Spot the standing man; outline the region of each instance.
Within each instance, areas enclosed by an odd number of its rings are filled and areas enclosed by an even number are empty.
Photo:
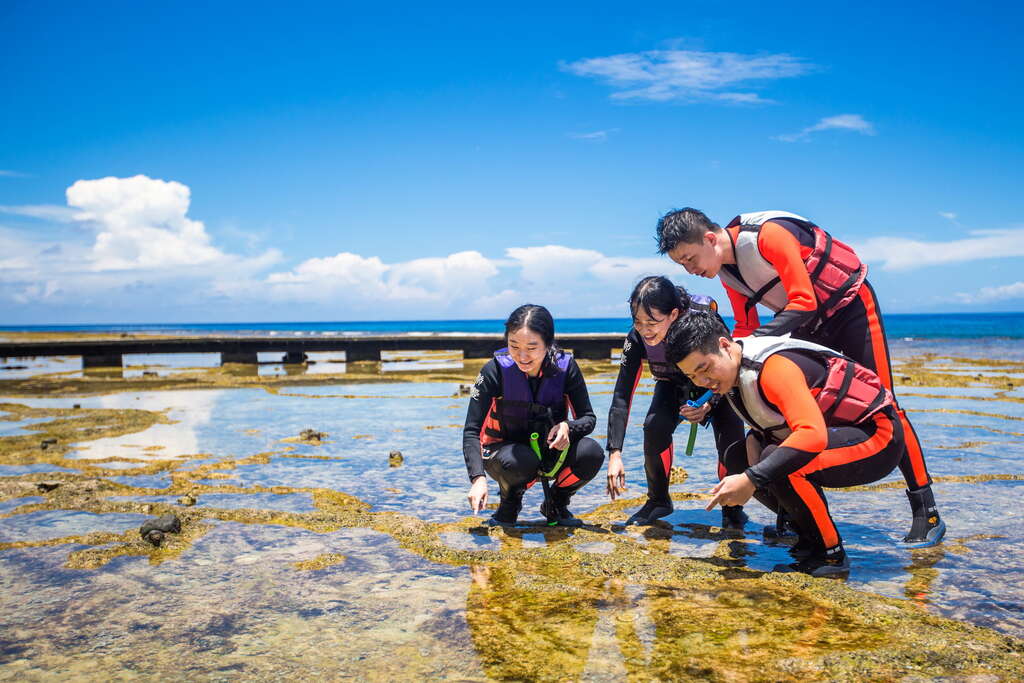
[[[738,215],[723,229],[698,209],[686,208],[669,212],[658,221],[656,230],[660,253],[665,254],[692,274],[708,278],[720,277],[731,302],[736,322],[733,337],[787,335],[833,348],[875,372],[891,393],[893,388],[888,346],[875,293],[866,279],[867,267],[850,247],[832,237],[808,219],[785,211],[765,211]],[[911,549],[935,545],[945,533],[945,525],[938,513],[920,443],[903,409],[896,408],[904,433],[905,451],[898,465],[906,481],[913,517],[912,527],[902,542]],[[773,319],[761,325],[756,308],[758,303],[777,313]]]

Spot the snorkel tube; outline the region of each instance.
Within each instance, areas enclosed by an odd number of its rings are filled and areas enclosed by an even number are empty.
[[[691,456],[694,449],[698,425],[695,421],[691,426],[685,452],[687,456]],[[713,391],[709,390],[697,399],[687,401],[686,406],[692,408],[697,408],[701,407],[709,401],[713,395]]]
[[[569,447],[567,445],[560,453],[552,469],[548,472],[540,471],[540,475],[545,478],[551,478],[561,468],[564,463]],[[539,461],[543,460],[538,441],[539,437],[539,433],[533,432],[530,437],[530,445]]]

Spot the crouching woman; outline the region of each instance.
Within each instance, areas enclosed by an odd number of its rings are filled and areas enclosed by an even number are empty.
[[[499,483],[500,505],[487,523],[493,526],[515,526],[526,490],[541,478],[545,494],[540,510],[549,525],[576,526],[583,524],[567,508],[573,495],[600,471],[605,457],[601,446],[587,435],[593,431],[596,421],[583,375],[572,355],[557,348],[554,342],[554,322],[546,307],[528,304],[515,309],[505,323],[505,347],[483,366],[472,390],[463,435],[463,452],[471,484],[467,499],[474,513],[484,510],[489,495],[485,472]]]

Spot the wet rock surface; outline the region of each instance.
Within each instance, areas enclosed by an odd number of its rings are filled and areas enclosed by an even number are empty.
[[[60,466],[64,471],[0,475],[0,502],[10,502],[0,524],[36,520],[44,528],[65,516],[88,515],[78,531],[0,536],[0,605],[11,627],[0,636],[7,658],[0,672],[9,678],[304,678],[514,680],[873,680],[982,677],[1009,681],[1024,678],[1024,622],[1015,622],[1007,595],[1021,573],[1021,533],[1014,530],[1014,510],[999,524],[972,518],[991,496],[1014,499],[1024,487],[1024,400],[953,398],[936,380],[944,363],[931,358],[899,367],[915,386],[901,395],[929,448],[944,446],[930,462],[951,535],[943,547],[910,553],[893,548],[882,529],[897,535],[908,520],[899,480],[829,494],[854,558],[855,572],[848,584],[764,572],[782,558],[761,544],[759,521],[738,532],[718,530],[719,514],[702,512],[713,471],[712,443],[701,435],[694,458],[679,462],[672,496],[677,511],[651,528],[622,527],[622,521],[644,501],[640,428],[631,424],[626,451],[631,497],[609,504],[593,483],[574,499],[573,509],[587,524],[582,529],[485,529],[481,517],[462,517],[466,473],[458,453],[461,402],[452,402],[453,382],[471,382],[476,368],[417,382],[304,385],[272,380],[257,394],[227,392],[205,421],[140,400],[99,397],[73,409],[46,399],[76,392],[87,383],[33,380],[38,399],[0,399],[0,410],[20,418],[45,418],[22,436],[0,437],[0,467]],[[319,401],[334,441],[279,443],[308,423],[304,414]],[[597,364],[585,367],[599,413],[607,400],[602,386],[615,367]],[[991,592],[984,557],[1000,559],[1003,607],[984,605]],[[424,454],[393,469],[368,442]],[[306,507],[269,509],[266,499],[305,496]],[[981,364],[976,373],[1007,390],[1000,374]],[[176,515],[178,530],[145,524]],[[960,593],[979,606],[957,613],[956,600]],[[238,409],[248,403],[260,420],[273,414],[276,425],[258,421]],[[141,380],[123,380],[118,391],[131,391]],[[41,452],[40,440],[52,436],[57,444]],[[194,409],[203,391],[182,400]],[[151,433],[166,434],[166,442],[146,441]],[[176,425],[193,435],[180,444]],[[287,402],[301,402],[292,418]],[[222,390],[230,384],[200,379]]]

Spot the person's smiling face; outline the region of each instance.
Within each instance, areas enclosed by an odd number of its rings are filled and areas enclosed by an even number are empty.
[[[669,314],[664,314],[652,308],[649,313],[639,306],[633,318],[634,327],[648,346],[656,346],[664,340],[672,324],[679,316],[679,309],[673,309]]]
[[[736,343],[723,337],[719,341],[719,347],[715,353],[704,353],[699,350],[693,351],[677,364],[680,370],[697,385],[712,390],[715,394],[723,395],[727,393],[737,385],[740,366],[741,351]]]
[[[539,374],[548,349],[541,336],[528,328],[523,327],[508,334],[508,347],[509,353],[519,369],[530,377],[534,377]]]

